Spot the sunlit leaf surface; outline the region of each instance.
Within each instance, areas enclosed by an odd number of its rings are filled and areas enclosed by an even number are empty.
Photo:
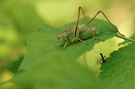
[[[101,69],[103,70],[100,75],[99,77],[100,79],[105,81],[105,83],[108,88],[109,89],[134,89],[135,87],[135,43],[133,43],[123,48],[118,49],[120,50],[115,51],[111,54],[109,58],[105,59],[107,60],[107,63],[103,65]]]

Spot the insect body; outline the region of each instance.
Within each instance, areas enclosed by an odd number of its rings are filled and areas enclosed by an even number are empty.
[[[100,53],[101,58],[100,61],[101,63],[105,63],[106,62],[105,59],[105,55],[104,57],[102,53]]]
[[[101,64],[106,63],[105,57],[107,56],[104,56],[102,52],[99,52],[95,50],[94,52],[95,52],[99,54],[100,54],[100,58],[101,56],[100,61]],[[102,51],[101,48],[100,50]]]
[[[96,15],[89,21],[87,19],[82,8],[80,6],[78,9],[78,15],[77,22],[75,26],[68,29],[64,31],[57,35],[57,39],[61,41],[64,45],[65,48],[67,45],[68,44],[73,43],[77,41],[81,41],[81,42],[85,43],[83,40],[87,39],[92,36],[92,37],[96,38],[94,34],[95,34],[99,27],[90,27],[89,25],[95,18],[99,13],[102,13],[103,15],[112,26],[120,35],[125,36],[123,35],[122,35],[114,25],[113,25],[102,11],[98,11]],[[79,25],[80,13],[81,10],[86,21],[86,23],[81,25]],[[85,34],[86,33],[88,34]]]
[[[85,24],[81,24],[83,25],[79,25],[78,29],[79,27],[79,34],[76,34],[76,36],[74,31],[76,31],[74,29],[75,27],[70,28],[62,32],[58,35],[57,34],[57,39],[59,39],[64,45],[65,48],[67,46],[65,45],[78,41],[82,41],[80,42],[86,43],[82,40],[89,39],[87,38],[91,37],[91,32],[92,30],[93,34],[97,32],[95,31],[97,31],[99,27],[89,27]]]

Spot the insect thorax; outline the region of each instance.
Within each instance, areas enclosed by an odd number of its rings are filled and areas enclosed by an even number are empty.
[[[73,41],[74,38],[77,38],[75,35],[75,27],[76,26],[72,27],[64,31],[58,35],[57,36],[58,39],[63,43],[67,42],[70,43],[77,41],[79,41],[77,39]],[[78,25],[78,27],[77,31],[79,35],[78,37],[79,38],[83,40],[88,39],[90,36],[91,38],[91,32],[95,31],[100,27],[92,27],[88,26],[85,24],[80,24],[82,25]]]

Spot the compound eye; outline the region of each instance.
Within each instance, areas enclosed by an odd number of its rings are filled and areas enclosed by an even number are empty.
[[[56,38],[63,43],[64,43],[63,38],[59,36],[56,37]]]

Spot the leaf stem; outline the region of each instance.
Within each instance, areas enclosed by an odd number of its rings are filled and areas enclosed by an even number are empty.
[[[131,42],[135,42],[135,40],[127,38],[123,36],[121,36],[117,34],[116,37],[126,40]]]

